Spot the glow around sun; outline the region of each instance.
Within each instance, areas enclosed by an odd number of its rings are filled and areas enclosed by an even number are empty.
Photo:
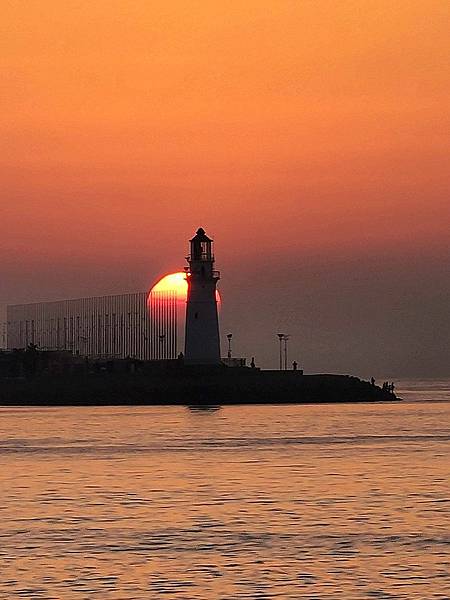
[[[166,275],[159,279],[151,289],[149,293],[156,292],[176,292],[177,300],[181,302],[186,302],[187,298],[188,285],[185,272],[177,272]],[[221,300],[219,292],[216,289],[216,301],[220,304]]]

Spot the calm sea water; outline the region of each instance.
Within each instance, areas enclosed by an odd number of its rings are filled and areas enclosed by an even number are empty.
[[[400,393],[409,400],[401,404],[298,406],[235,406],[201,411],[182,407],[45,409],[0,408],[0,598],[51,599],[257,599],[448,599],[450,595],[450,382],[400,382]]]

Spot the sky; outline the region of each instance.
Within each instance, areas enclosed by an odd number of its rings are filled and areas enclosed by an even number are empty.
[[[449,2],[445,0],[263,0],[227,1],[7,0],[1,4],[0,49],[2,80],[0,91],[0,303],[17,303],[147,290],[160,276],[184,268],[188,240],[200,225],[216,242],[217,268],[221,269],[222,333],[233,332],[235,351],[268,368],[278,363],[276,332],[290,333],[290,357],[308,372],[347,372],[365,376],[450,376],[449,350],[450,330],[450,133]]]

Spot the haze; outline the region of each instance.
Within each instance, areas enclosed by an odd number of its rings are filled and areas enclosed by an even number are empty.
[[[222,272],[222,339],[231,330],[237,352],[267,367],[277,365],[277,332],[291,333],[290,356],[308,371],[350,372],[367,376],[450,376],[449,145],[450,70],[448,65],[450,4],[446,0],[350,1],[304,0],[207,2],[203,1],[29,1],[3,2],[0,29],[2,72],[1,107],[0,303],[14,303],[145,290],[162,275],[184,267],[188,238],[202,225],[216,241],[217,266]]]

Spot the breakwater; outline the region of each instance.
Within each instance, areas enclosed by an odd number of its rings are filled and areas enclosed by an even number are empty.
[[[207,368],[179,366],[144,372],[132,372],[68,373],[53,375],[42,374],[31,377],[4,378],[0,380],[0,405],[40,405],[44,406],[73,405],[161,405],[220,404],[247,404],[369,402],[390,401],[398,399],[394,394],[370,383],[351,376],[326,374],[306,375],[293,371],[263,371],[244,368]]]

